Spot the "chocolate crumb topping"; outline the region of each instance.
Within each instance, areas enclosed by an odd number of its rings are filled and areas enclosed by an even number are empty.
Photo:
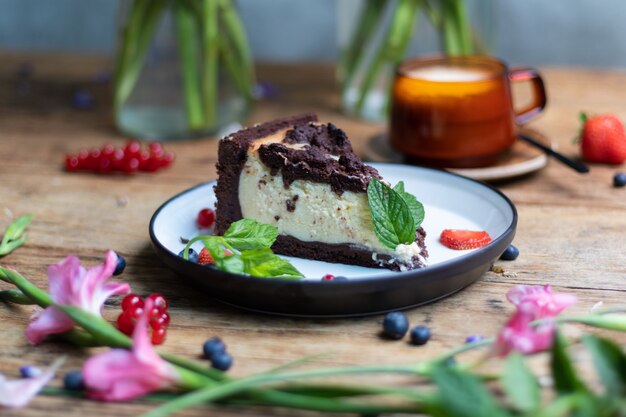
[[[275,221],[279,221],[280,220],[280,216],[276,215],[274,217]]]
[[[340,196],[344,191],[365,192],[371,177],[381,178],[376,169],[364,164],[352,150],[351,144],[340,129],[334,128],[330,129],[333,134],[329,135],[328,125],[309,125],[291,130],[311,133],[312,131],[321,132],[321,137],[311,137],[308,148],[300,149],[293,149],[282,143],[271,143],[260,146],[258,151],[260,159],[270,169],[271,175],[281,172],[286,188],[294,181],[299,179],[313,182],[330,184],[333,191]]]

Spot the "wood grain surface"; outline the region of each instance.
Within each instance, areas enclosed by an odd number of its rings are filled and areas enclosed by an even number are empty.
[[[314,366],[377,363],[407,363],[424,359],[463,342],[469,334],[494,335],[512,309],[504,297],[511,285],[551,283],[559,291],[575,293],[580,299],[570,312],[584,313],[600,300],[606,307],[626,304],[626,188],[612,188],[612,175],[622,167],[594,165],[589,175],[580,175],[553,161],[536,174],[496,185],[518,205],[519,225],[515,242],[522,254],[515,262],[498,262],[505,273],[490,272],[472,286],[444,300],[407,311],[412,324],[429,324],[434,336],[425,347],[413,347],[404,342],[388,342],[377,337],[382,317],[323,320],[283,318],[251,313],[221,304],[189,287],[185,280],[166,268],[155,255],[148,240],[148,222],[155,209],[167,198],[189,187],[215,177],[216,143],[214,138],[166,143],[165,147],[178,155],[171,169],[154,174],[104,176],[63,172],[63,154],[108,143],[121,144],[126,140],[115,131],[108,109],[108,85],[92,82],[98,72],[111,66],[102,57],[53,55],[23,56],[5,53],[0,56],[0,228],[4,229],[14,215],[35,213],[27,244],[0,261],[45,287],[47,265],[75,253],[88,265],[98,264],[109,247],[125,256],[129,265],[122,277],[139,293],[161,292],[170,300],[172,320],[167,340],[160,350],[196,358],[205,339],[219,334],[236,360],[231,374],[238,376],[258,372],[307,355],[326,353]],[[550,138],[566,154],[576,157],[577,147],[571,142],[578,129],[578,111],[613,112],[626,121],[626,72],[559,68],[543,68],[550,102],[544,115],[530,125]],[[248,124],[311,110],[346,130],[358,152],[371,135],[381,132],[385,127],[342,115],[331,65],[301,64],[259,66],[259,79],[274,83],[280,91],[277,98],[258,102]],[[0,372],[16,378],[20,364],[44,366],[62,354],[68,357],[61,373],[79,367],[90,352],[51,341],[32,347],[23,335],[33,308],[0,303]],[[83,400],[39,396],[24,410],[0,410],[1,416],[133,416],[154,406],[142,401],[131,404],[105,404]],[[186,416],[217,415],[293,415],[291,411],[201,407],[179,413]],[[92,90],[99,105],[93,110],[75,110],[70,105],[71,92],[78,87]],[[25,86],[16,75],[22,62],[32,64],[32,75]],[[114,319],[119,310],[119,298],[105,306],[104,317]],[[10,287],[0,281],[0,290]]]

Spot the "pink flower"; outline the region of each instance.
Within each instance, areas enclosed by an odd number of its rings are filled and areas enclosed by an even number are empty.
[[[58,263],[48,267],[48,277],[49,289],[52,300],[57,304],[61,304],[77,306],[92,313],[100,315],[103,303],[111,296],[117,294],[126,294],[130,292],[129,284],[106,281],[112,276],[117,264],[117,256],[113,251],[108,250],[104,264],[92,268],[86,269],[80,264],[80,260],[73,255]],[[26,330],[26,335],[31,343],[37,344],[44,340],[48,335],[63,333],[72,329],[74,324],[70,318],[51,305],[38,315],[29,325]]]
[[[554,317],[561,313],[567,307],[574,304],[577,300],[574,295],[563,293],[553,293],[550,285],[538,286],[530,286],[518,285],[507,292],[507,299],[519,309],[532,313],[535,319]]]
[[[505,356],[514,350],[524,354],[536,353],[549,349],[552,344],[556,327],[555,323],[549,319],[554,318],[566,308],[576,302],[576,297],[570,294],[560,293],[553,293],[550,285],[540,286],[530,286],[518,285],[507,293],[508,300],[516,306],[516,311],[501,330],[492,349],[497,355]],[[531,323],[539,319],[549,320],[533,327]]]
[[[19,379],[9,381],[0,373],[0,406],[4,407],[19,408],[23,407],[29,403],[32,399],[54,376],[57,370],[65,359],[61,358],[55,361],[49,368],[40,375],[36,377]]]
[[[548,323],[533,327],[531,324],[534,320],[533,314],[518,309],[501,330],[494,345],[494,350],[497,355],[501,356],[505,356],[514,350],[524,354],[529,354],[543,351],[549,349],[552,344],[554,335],[555,327],[554,323]]]
[[[83,366],[83,374],[88,396],[93,399],[108,401],[124,401],[133,399],[155,391],[165,389],[173,386],[180,380],[180,376],[172,365],[160,358],[150,343],[147,330],[149,316],[154,304],[151,300],[146,300],[143,313],[137,321],[133,334],[133,346],[131,351],[123,349],[113,349],[88,359]]]

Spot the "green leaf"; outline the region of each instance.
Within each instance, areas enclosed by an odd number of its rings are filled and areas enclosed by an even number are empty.
[[[415,232],[413,216],[408,206],[402,197],[395,191],[374,177],[369,183],[367,191],[369,208],[370,208],[375,233],[382,244],[388,248],[395,249],[398,244],[411,244],[415,239]]]
[[[551,352],[551,362],[550,364],[556,390],[561,395],[571,393],[578,391],[587,392],[588,390],[579,378],[566,350],[566,340],[557,332],[556,332]]]
[[[518,410],[526,413],[537,410],[540,405],[540,387],[535,377],[529,370],[520,354],[514,353],[508,356],[503,373],[501,376],[501,380],[503,388],[514,407]]]
[[[0,256],[7,255],[20,246],[26,241],[27,235],[25,230],[32,220],[33,216],[32,214],[28,214],[19,217],[8,226],[2,238],[0,245]]]
[[[234,253],[231,255],[225,255],[223,246],[221,245],[222,237],[210,236],[202,239],[202,241],[205,247],[209,252],[214,261],[214,265],[219,269],[223,271],[238,274],[244,273],[244,264],[239,254]]]
[[[269,249],[256,249],[242,252],[241,256],[245,266],[244,271],[253,276],[262,277],[299,278],[303,276],[290,262],[276,255]]]
[[[409,208],[411,212],[414,222],[414,229],[419,228],[423,221],[425,216],[425,212],[424,207],[422,203],[418,201],[416,197],[409,193],[404,191],[404,184],[402,180],[392,188],[400,195]]]
[[[465,372],[461,371],[456,368],[445,367],[441,366],[434,370],[433,378],[440,391],[441,403],[450,416],[461,417],[482,417],[486,416],[495,417],[507,416],[510,415],[497,404],[480,379],[475,376]]]
[[[251,219],[243,219],[236,222],[232,223],[228,230],[223,234],[226,242],[236,249],[241,251],[246,250],[270,248],[278,236],[278,229],[274,226],[260,223]]]
[[[583,335],[583,342],[592,355],[593,361],[599,376],[606,388],[607,394],[622,398],[626,397],[626,356],[619,346],[612,341],[592,335]]]

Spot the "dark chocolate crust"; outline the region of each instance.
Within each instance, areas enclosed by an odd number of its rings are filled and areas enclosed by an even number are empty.
[[[290,236],[280,235],[272,247],[273,252],[285,255],[334,263],[340,263],[375,268],[383,268],[398,271],[402,269],[416,269],[426,266],[418,257],[413,257],[411,264],[399,263],[397,260],[385,255],[377,255],[376,259],[373,258],[373,252],[354,245],[346,244],[330,244],[319,242],[305,242]],[[420,255],[424,258],[428,258],[428,253],[425,247],[425,242],[426,232],[420,227],[416,232],[416,240],[421,250]]]
[[[217,199],[216,208],[216,217],[215,230],[217,234],[223,234],[233,221],[241,220],[242,216],[239,200],[239,179],[241,171],[247,157],[247,151],[251,142],[256,139],[270,135],[283,129],[305,125],[311,122],[317,121],[317,116],[313,114],[305,114],[297,116],[276,120],[254,126],[234,133],[219,142],[217,167],[218,181],[214,191]]]

